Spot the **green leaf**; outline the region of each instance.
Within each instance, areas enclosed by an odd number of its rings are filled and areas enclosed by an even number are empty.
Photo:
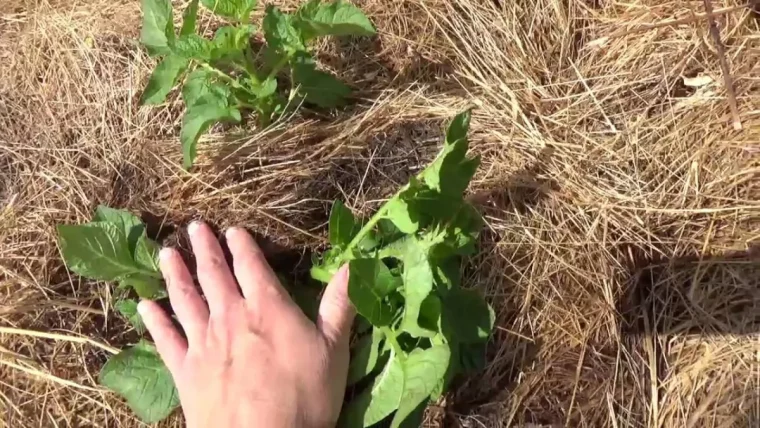
[[[133,260],[129,247],[127,237],[121,228],[114,224],[107,222],[95,222],[83,225],[58,225],[59,244],[63,258],[68,268],[79,275],[98,280],[110,281],[117,280],[130,274],[143,273],[144,269]]]
[[[455,117],[448,126],[446,134],[446,144],[449,145],[457,143],[459,141],[467,139],[471,118],[471,110],[467,110],[455,116]]]
[[[450,203],[443,206],[432,206],[436,198],[439,199],[433,191],[429,189],[420,181],[416,177],[412,177],[406,185],[395,196],[388,200],[382,208],[384,218],[391,221],[395,228],[399,231],[405,234],[411,234],[415,232],[426,225],[424,217],[426,211],[430,211],[428,214],[434,217],[444,216],[451,211],[452,207]]]
[[[257,97],[261,99],[271,97],[276,92],[277,88],[277,79],[273,77],[269,77],[264,80],[258,85],[252,85],[249,89],[254,92]]]
[[[226,106],[231,95],[230,88],[223,83],[217,80],[217,74],[205,68],[198,68],[188,75],[183,87],[182,94],[185,103],[188,108],[194,106],[203,100],[213,99],[217,105]]]
[[[138,312],[137,309],[138,302],[132,299],[118,300],[114,306],[119,313],[131,324],[137,333],[141,335],[145,333],[146,329],[141,317]]]
[[[204,97],[188,108],[183,117],[183,123],[180,138],[183,149],[183,164],[185,168],[191,168],[197,154],[196,146],[200,135],[207,131],[213,124],[225,120],[230,120],[238,122],[241,120],[240,111],[235,107],[230,107],[220,104],[219,101],[210,97]]]
[[[242,61],[244,57],[243,53],[249,44],[251,35],[256,31],[254,25],[241,25],[239,26],[225,26],[218,29],[214,36],[213,42],[214,50],[212,55],[215,60],[226,59],[236,62]]]
[[[356,259],[349,262],[349,277],[348,294],[357,311],[375,326],[384,326],[390,324],[396,310],[391,303],[385,298],[400,285],[399,278],[392,275],[390,271],[380,259]]]
[[[349,244],[353,237],[359,231],[359,226],[350,210],[338,199],[333,204],[330,214],[329,221],[329,241],[334,247],[343,248]]]
[[[159,250],[158,245],[144,234],[139,237],[134,249],[134,260],[146,270],[155,272],[159,272],[158,256]]]
[[[250,14],[257,4],[257,0],[201,0],[202,4],[211,10],[216,14],[224,17],[242,22],[246,22],[249,20]]]
[[[307,53],[298,53],[291,60],[291,64],[292,76],[294,83],[299,85],[299,93],[304,96],[306,101],[323,108],[333,108],[342,105],[345,99],[351,92],[349,87],[328,73],[317,69],[313,60]]]
[[[486,342],[489,338],[492,331],[495,319],[494,311],[483,298],[474,290],[455,288],[447,293],[442,305],[442,314],[441,323],[444,336],[451,340],[455,340],[460,343],[475,343]]]
[[[179,405],[179,400],[177,391],[171,375],[159,356],[154,346],[146,341],[141,341],[133,347],[129,348],[110,358],[102,368],[99,377],[99,382],[104,386],[114,391],[126,399],[128,405],[144,423],[158,422],[171,414]]]
[[[391,352],[391,356],[386,366],[370,387],[365,390],[348,404],[341,413],[338,426],[347,428],[368,427],[381,421],[399,407],[404,388],[404,362],[395,353]]]
[[[139,297],[145,299],[151,299],[155,300],[167,297],[166,291],[160,279],[152,275],[144,273],[139,273],[135,274],[131,274],[120,279],[120,287],[125,288],[133,288]]]
[[[192,59],[204,62],[209,62],[214,54],[215,46],[213,42],[193,33],[182,36],[176,41],[174,50],[175,54],[187,59]]]
[[[423,426],[425,412],[429,400],[424,400],[400,423],[399,428],[419,428]]]
[[[340,0],[330,3],[322,3],[318,0],[311,0],[300,7],[296,15],[300,21],[300,25],[304,30],[307,40],[315,37],[332,35],[337,36],[353,35],[358,36],[370,36],[376,33],[375,29],[364,13],[353,4]]]
[[[180,32],[180,36],[183,36],[195,33],[197,17],[198,7],[198,0],[191,0],[185,10],[183,14],[183,23]]]
[[[380,354],[380,346],[384,338],[383,332],[378,328],[373,328],[372,334],[362,338],[352,352],[348,371],[347,386],[352,385],[364,378],[375,370]]]
[[[429,245],[414,237],[410,237],[403,259],[404,266],[403,277],[405,304],[401,328],[415,337],[430,337],[436,333],[419,325],[419,318],[422,304],[433,288],[433,275],[432,268],[428,259],[427,252]]]
[[[423,171],[422,178],[426,185],[443,195],[449,197],[460,198],[478,167],[480,161],[478,156],[470,159],[466,158],[468,147],[467,133],[469,128],[470,116],[469,110],[457,115],[448,127],[446,139],[443,149],[434,162]]]
[[[145,227],[141,219],[130,212],[125,210],[114,209],[104,205],[99,205],[96,209],[93,219],[94,222],[108,222],[112,223],[119,228],[119,229],[127,239],[130,250],[133,251],[138,241],[145,231]]]
[[[419,348],[412,351],[408,356],[404,365],[404,389],[398,409],[391,424],[393,428],[399,427],[409,415],[413,413],[420,404],[425,402],[446,374],[449,365],[451,352],[446,344],[440,344],[424,350]]]
[[[179,77],[184,71],[188,64],[186,59],[179,56],[172,55],[168,55],[159,63],[151,75],[148,83],[140,101],[141,104],[160,104],[164,102],[169,92],[171,91]]]
[[[290,56],[296,52],[306,50],[301,32],[294,24],[294,20],[293,16],[284,14],[274,6],[268,5],[266,8],[265,16],[263,20],[263,29],[266,40],[270,48],[279,53],[283,53]]]
[[[171,47],[175,40],[172,9],[170,0],[142,0],[142,5],[143,19],[141,33],[141,41],[146,47],[150,55],[165,55],[171,53]]]

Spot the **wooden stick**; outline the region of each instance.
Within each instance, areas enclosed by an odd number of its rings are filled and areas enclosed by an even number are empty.
[[[711,0],[703,0],[708,22],[709,30],[715,44],[722,72],[732,118],[732,122],[734,130],[742,130],[742,125],[739,117],[739,113],[736,101],[736,97],[733,82],[725,52],[725,48],[720,38],[719,32],[715,23]]]

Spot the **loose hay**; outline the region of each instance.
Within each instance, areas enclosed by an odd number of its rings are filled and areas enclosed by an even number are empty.
[[[128,344],[136,338],[109,310],[109,286],[68,275],[55,246],[54,224],[87,220],[100,202],[140,212],[166,243],[188,249],[181,227],[192,218],[204,218],[221,228],[240,223],[260,233],[273,260],[296,261],[323,247],[330,201],[342,197],[355,212],[367,214],[434,155],[442,124],[465,106],[475,105],[472,142],[484,161],[470,195],[488,219],[479,254],[469,265],[467,284],[481,287],[497,310],[498,324],[485,371],[460,383],[455,392],[429,410],[431,426],[497,427],[535,424],[599,427],[760,426],[760,271],[760,82],[758,14],[736,2],[713,2],[734,80],[743,131],[734,132],[716,52],[706,27],[702,2],[540,0],[358,1],[377,24],[380,35],[374,40],[329,41],[320,45],[320,62],[357,88],[355,104],[340,113],[304,113],[263,132],[249,124],[217,129],[203,142],[199,166],[189,174],[181,170],[178,133],[181,110],[175,96],[162,108],[141,108],[136,104],[152,63],[136,42],[140,17],[138,2],[16,0],[0,4],[0,280],[0,406],[7,426],[139,426],[121,400],[99,388],[94,379],[110,349]],[[202,24],[210,29],[217,23],[206,15]],[[180,415],[163,424],[180,426]]]

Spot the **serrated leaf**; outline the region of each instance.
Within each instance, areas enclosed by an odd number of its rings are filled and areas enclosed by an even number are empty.
[[[211,10],[216,14],[224,17],[242,22],[246,22],[249,20],[250,14],[257,4],[257,0],[201,0],[202,4]]]
[[[324,108],[333,108],[342,105],[347,97],[351,92],[349,87],[330,74],[317,69],[313,60],[308,54],[299,52],[291,59],[291,63],[292,76],[294,83],[298,85],[299,94],[303,95],[307,102],[311,103]]]
[[[354,236],[359,231],[359,226],[350,210],[339,200],[335,200],[331,209],[329,220],[329,241],[332,246],[342,248],[348,245]]]
[[[368,427],[381,421],[399,407],[404,388],[404,371],[403,360],[392,352],[389,360],[384,369],[371,385],[346,405],[340,416],[338,426],[347,428]]]
[[[408,355],[404,364],[404,390],[400,400],[399,407],[390,425],[394,428],[400,427],[406,418],[415,411],[420,404],[425,402],[446,374],[449,365],[451,353],[447,345],[441,344],[424,350],[419,348],[415,349]]]
[[[146,47],[150,55],[165,55],[171,53],[171,47],[175,40],[172,9],[170,0],[141,0],[143,16],[141,32],[141,41]]]
[[[293,16],[284,14],[275,6],[267,5],[264,18],[262,22],[265,38],[270,48],[274,49],[275,52],[291,55],[296,52],[306,50],[301,32],[294,24],[294,20]]]
[[[372,334],[363,337],[357,345],[352,350],[347,379],[347,386],[353,385],[374,371],[377,365],[380,354],[380,346],[384,338],[383,332],[378,328],[373,328]]]
[[[59,244],[63,258],[68,268],[79,275],[97,280],[112,281],[132,274],[143,273],[144,269],[133,260],[127,237],[119,227],[109,222],[95,222],[83,225],[58,225]]]
[[[391,323],[395,310],[394,306],[385,298],[400,285],[399,278],[392,275],[390,271],[380,259],[356,259],[349,262],[349,277],[348,294],[350,299],[357,311],[375,326],[385,326]]]
[[[159,63],[151,75],[148,83],[141,97],[141,104],[159,104],[164,102],[168,94],[172,89],[180,76],[184,71],[188,64],[186,59],[179,56],[172,55],[168,55]]]
[[[217,75],[213,72],[205,68],[198,68],[189,74],[183,87],[182,94],[185,103],[188,108],[197,104],[203,100],[214,99],[216,104],[224,106],[229,105],[228,100],[231,94],[230,88],[216,79]]]
[[[486,342],[489,338],[492,331],[495,319],[494,311],[483,298],[474,290],[455,288],[447,292],[442,304],[442,314],[441,323],[444,336],[460,343],[475,343]]]
[[[194,33],[195,33],[197,17],[198,9],[198,0],[191,0],[183,13],[183,23],[180,32],[180,36],[188,35]]]
[[[158,422],[171,414],[179,405],[178,394],[172,377],[157,352],[154,346],[144,340],[110,358],[102,368],[99,377],[99,382],[104,386],[114,391],[126,399],[128,405],[144,423]]]
[[[364,13],[357,7],[350,3],[340,0],[329,3],[323,3],[318,0],[310,0],[299,8],[297,15],[307,39],[322,36],[346,36],[350,35],[361,36],[370,36],[376,33],[375,29]]]
[[[197,143],[200,135],[207,131],[212,125],[218,122],[226,120],[239,122],[241,119],[240,112],[236,107],[221,105],[218,100],[208,97],[204,97],[195,104],[191,106],[189,106],[183,117],[183,123],[180,138],[183,150],[183,165],[186,169],[191,167],[197,154]]]
[[[137,310],[138,302],[131,299],[124,299],[116,302],[114,306],[117,311],[130,323],[138,334],[142,335],[147,330],[142,319]]]
[[[204,62],[209,62],[214,54],[215,46],[213,42],[203,37],[193,33],[179,37],[175,44],[174,53],[178,56],[188,59],[192,59]]]

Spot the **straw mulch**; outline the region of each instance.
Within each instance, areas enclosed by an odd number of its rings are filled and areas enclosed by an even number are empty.
[[[352,106],[337,112],[304,112],[263,132],[252,124],[218,127],[202,141],[199,163],[191,172],[182,171],[178,137],[183,104],[176,93],[160,108],[139,107],[139,96],[154,63],[139,45],[140,2],[124,0],[4,0],[0,6],[0,413],[6,426],[139,426],[123,402],[97,385],[97,372],[111,350],[135,341],[136,335],[111,311],[111,285],[84,280],[65,271],[56,245],[55,224],[86,221],[100,202],[141,214],[166,244],[188,249],[183,225],[199,217],[217,226],[244,225],[258,233],[271,259],[287,267],[324,248],[330,201],[342,198],[357,214],[366,215],[435,155],[445,121],[468,106],[475,106],[471,141],[484,160],[469,194],[487,220],[478,256],[470,261],[465,284],[482,289],[497,311],[497,326],[484,372],[458,382],[456,390],[428,410],[429,426],[463,427],[538,426],[607,427],[745,427],[760,426],[760,16],[740,1],[712,1],[716,24],[733,81],[730,96],[702,1],[520,0],[356,0],[378,26],[377,38],[323,42],[319,47],[319,61],[357,89]],[[200,21],[209,32],[219,23],[206,13]],[[163,424],[180,427],[180,414]],[[732,98],[739,116],[731,116]]]

